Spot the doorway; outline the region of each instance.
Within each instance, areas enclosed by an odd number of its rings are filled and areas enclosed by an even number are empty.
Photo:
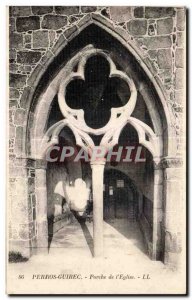
[[[115,169],[105,170],[104,179],[104,220],[117,219],[127,219],[131,221],[137,221],[138,210],[137,199],[135,199],[134,191],[132,186],[130,183],[130,179],[124,174],[120,171],[114,170]]]

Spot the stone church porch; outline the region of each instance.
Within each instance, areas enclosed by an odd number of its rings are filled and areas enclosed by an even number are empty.
[[[114,203],[115,190],[110,187],[118,184],[105,178],[117,178],[113,176],[106,177],[106,173],[114,169],[129,177],[125,193],[129,194],[130,206],[119,202],[126,209],[132,207],[138,212],[135,217],[141,220],[145,239],[148,239],[148,250],[152,260],[161,260],[170,267],[178,265],[185,253],[183,246],[185,238],[185,199],[181,183],[185,176],[181,154],[182,126],[178,128],[178,124],[182,124],[182,116],[177,116],[176,112],[181,111],[178,98],[185,99],[184,84],[181,79],[183,72],[184,62],[170,59],[172,52],[184,51],[177,43],[184,33],[184,27],[178,27],[178,20],[185,17],[184,9],[174,8],[162,10],[159,18],[159,8],[154,9],[146,8],[141,20],[137,16],[137,8],[98,8],[75,7],[75,11],[79,12],[78,19],[72,19],[74,7],[62,13],[57,7],[23,8],[11,7],[10,12],[10,121],[9,142],[10,146],[8,223],[9,229],[9,252],[19,253],[31,261],[18,266],[18,275],[25,266],[35,273],[38,265],[39,272],[66,272],[87,267],[89,273],[93,267],[95,271],[109,270],[111,255],[115,254],[114,262],[118,261],[113,272],[127,272],[126,258],[130,267],[133,263],[132,273],[138,267],[140,259],[146,259],[147,269],[144,262],[140,265],[148,272],[157,265],[164,267],[160,262],[151,261],[142,251],[142,243],[136,226],[134,236],[131,231],[122,231],[121,224],[107,223],[104,217],[104,242],[106,246],[102,247],[103,233],[103,200],[107,194],[112,208]],[[129,165],[120,162],[111,166],[93,161],[88,169],[84,164],[71,162],[62,163],[46,161],[46,154],[50,146],[73,146],[75,150],[79,147],[91,151],[100,144],[110,146],[127,146],[128,143],[145,147],[146,163]],[[94,237],[94,256],[103,255],[97,249],[105,249],[103,259],[92,258],[92,224],[83,227],[77,223],[69,230],[65,237],[62,233],[63,229],[48,239],[50,217],[54,221],[70,209],[82,213],[86,203],[81,204],[75,193],[78,181],[89,189],[93,201]],[[172,26],[169,34],[159,31],[159,24],[171,18]],[[146,28],[145,32],[136,32],[131,29],[143,21]],[[151,16],[156,21],[157,29],[150,23]],[[121,213],[111,208],[110,216]],[[71,22],[70,27],[66,21],[65,12]],[[46,252],[36,255],[41,248]],[[141,33],[142,44],[137,40]],[[129,254],[135,252],[134,260]],[[85,283],[85,293],[89,286]],[[137,26],[139,31],[144,26]],[[168,70],[167,61],[171,62]],[[54,245],[63,246],[55,249]],[[119,20],[123,17],[125,24]],[[150,35],[154,27],[154,35]],[[113,291],[112,283],[109,291]],[[47,254],[48,241],[50,246]],[[84,202],[89,198],[84,196]],[[55,251],[62,252],[55,255]]]

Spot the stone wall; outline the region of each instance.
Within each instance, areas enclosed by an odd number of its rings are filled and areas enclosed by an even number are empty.
[[[134,44],[143,54],[143,58],[148,59],[154,69],[157,80],[161,81],[166,91],[167,97],[167,102],[174,115],[174,125],[178,135],[178,144],[183,136],[180,128],[183,98],[185,97],[184,91],[185,83],[183,74],[184,70],[184,58],[185,52],[184,48],[185,38],[185,9],[168,7],[161,8],[155,7],[92,7],[36,6],[14,6],[9,8],[9,34],[10,38],[9,47],[9,83],[10,87],[9,92],[9,142],[10,164],[9,174],[10,180],[10,239],[13,249],[17,249],[17,243],[24,242],[29,245],[29,251],[24,252],[25,256],[31,256],[30,247],[35,242],[36,232],[36,214],[35,210],[36,204],[36,195],[34,194],[35,176],[35,165],[33,161],[27,159],[23,155],[23,134],[27,125],[24,117],[26,113],[26,108],[27,104],[23,102],[23,93],[29,92],[35,77],[37,77],[42,67],[49,58],[54,56],[58,47],[58,40],[64,45],[67,41],[68,36],[75,30],[77,30],[80,23],[85,24],[93,12],[94,13],[105,18],[118,30],[120,34],[127,35]],[[24,248],[19,246],[18,249]]]
[[[21,149],[23,127],[27,124],[23,124],[23,117],[25,113],[25,103],[20,102],[23,91],[26,86],[31,86],[30,76],[33,72],[38,74],[39,66],[43,64],[47,57],[54,54],[54,47],[59,38],[63,35],[63,44],[70,32],[74,30],[74,25],[78,25],[78,21],[86,21],[86,16],[93,12],[100,14],[111,20],[114,26],[127,32],[131,39],[137,42],[137,46],[143,51],[143,55],[148,57],[157,72],[157,76],[167,90],[167,101],[174,113],[175,117],[175,127],[179,134],[180,121],[179,117],[182,112],[182,102],[184,95],[184,89],[185,85],[183,73],[185,52],[184,48],[185,36],[185,10],[182,8],[122,7],[54,7],[50,6],[42,7],[17,6],[19,7],[9,7],[10,15],[9,21],[10,39],[9,65],[10,71],[10,93],[9,91],[10,105],[10,153],[19,156]],[[16,138],[20,142],[14,147]]]

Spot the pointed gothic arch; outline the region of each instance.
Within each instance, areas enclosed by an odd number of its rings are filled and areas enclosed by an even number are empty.
[[[138,44],[126,31],[119,27],[114,25],[108,18],[96,13],[90,13],[81,19],[77,24],[65,30],[60,36],[58,40],[51,50],[48,50],[31,74],[28,80],[21,99],[21,107],[26,110],[24,124],[26,124],[26,132],[24,129],[23,136],[22,153],[24,157],[30,156],[28,146],[30,143],[29,131],[35,119],[34,112],[36,111],[35,107],[42,96],[39,96],[40,91],[45,88],[42,83],[47,79],[46,75],[55,64],[56,66],[63,56],[67,56],[63,54],[65,50],[74,39],[84,31],[90,28],[90,26],[95,26],[104,32],[107,32],[115,40],[120,43],[133,58],[135,63],[139,65],[146,75],[147,80],[152,84],[148,87],[144,81],[139,84],[138,89],[145,98],[148,109],[150,112],[153,120],[156,120],[154,123],[158,131],[161,126],[164,137],[164,156],[174,157],[176,149],[175,140],[174,117],[167,104],[166,97],[166,93],[162,84],[157,74],[157,71],[150,59],[141,49]],[[149,87],[152,88],[155,92],[154,98],[149,92]],[[54,93],[55,86],[51,86],[49,93]],[[159,110],[160,120],[157,117],[156,111]],[[157,102],[159,108],[155,107]]]
[[[154,187],[155,202],[154,211],[153,248],[151,252],[151,257],[156,260],[159,256],[159,245],[162,241],[160,222],[162,222],[162,215],[160,220],[158,214],[162,214],[163,185],[163,172],[162,168],[159,164],[160,159],[166,156],[170,156],[174,157],[176,150],[174,125],[172,113],[169,109],[166,100],[166,94],[162,85],[159,79],[155,68],[146,54],[141,51],[135,40],[132,40],[127,32],[118,26],[117,27],[108,19],[96,13],[86,15],[75,25],[65,30],[51,50],[46,53],[33,72],[28,80],[27,85],[23,93],[21,101],[21,107],[25,108],[26,112],[23,122],[27,127],[23,134],[23,149],[22,153],[23,157],[31,158],[36,161],[43,159],[33,154],[33,143],[42,138],[47,129],[46,125],[54,96],[57,94],[60,81],[54,80],[60,71],[62,75],[62,68],[64,69],[67,62],[70,58],[76,55],[79,57],[83,55],[82,49],[77,42],[83,36],[88,36],[86,41],[90,42],[95,38],[89,34],[93,29],[99,32],[115,45],[116,49],[121,49],[123,58],[119,57],[119,67],[121,68],[127,54],[126,67],[125,72],[130,72],[137,84],[136,88],[142,95],[151,117],[156,135],[161,142],[161,154],[155,167],[155,171],[156,177]],[[44,235],[46,240],[46,219],[43,213],[46,209],[46,188],[40,191],[37,186],[36,195],[40,198],[44,200],[44,208],[39,210],[39,232],[45,232],[38,238],[41,239]],[[38,164],[36,175],[38,181],[46,180],[45,162]],[[117,50],[112,51],[110,48],[104,49],[117,61],[118,55]],[[132,62],[127,60],[131,58]],[[160,239],[157,235],[160,234]],[[67,69],[65,75],[67,76]],[[41,224],[43,219],[43,225]],[[135,69],[133,68],[134,63]]]

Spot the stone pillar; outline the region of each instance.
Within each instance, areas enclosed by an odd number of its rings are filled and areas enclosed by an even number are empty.
[[[9,251],[17,253],[18,252],[24,257],[29,258],[31,255],[31,241],[33,232],[32,227],[32,216],[31,207],[29,199],[28,172],[28,159],[18,157],[11,161],[10,159],[9,170],[9,206],[7,218],[8,218],[9,230]]]
[[[164,170],[164,185],[165,207],[164,233],[165,237],[164,263],[170,265],[171,267],[178,268],[182,260],[181,254],[184,254],[185,252],[183,248],[185,244],[185,235],[186,237],[185,228],[185,208],[186,210],[185,203],[185,176],[184,169],[182,166],[182,160],[179,158],[164,158],[162,162]]]
[[[162,211],[163,207],[162,208],[163,198],[163,172],[161,164],[159,163],[154,162],[154,188],[153,193],[154,191],[153,211],[153,226],[152,247],[152,251],[151,256],[152,260],[158,260],[162,259],[162,221],[163,215]]]
[[[103,255],[103,180],[105,161],[95,161],[91,163],[92,173],[92,180],[93,200],[93,233],[94,253],[94,257],[102,257]]]
[[[37,218],[37,253],[47,253],[48,251],[48,232],[47,211],[47,198],[46,177],[46,161],[40,160],[36,160],[36,191],[37,205],[36,209],[37,215],[36,220]]]

